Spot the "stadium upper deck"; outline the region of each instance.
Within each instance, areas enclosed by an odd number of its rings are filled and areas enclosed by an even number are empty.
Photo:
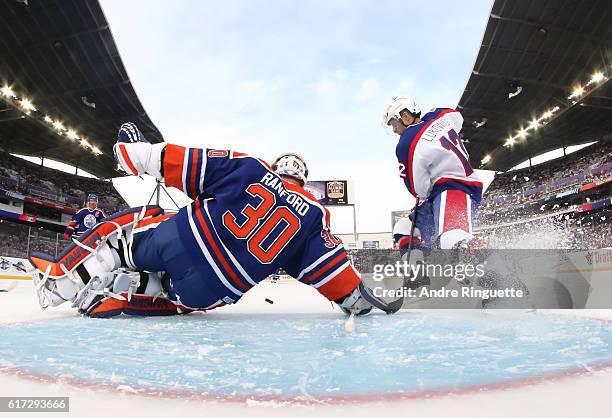
[[[121,59],[107,21],[98,0],[48,0],[44,1],[4,1],[0,18],[0,147],[8,152],[51,158],[75,166],[86,167],[88,171],[102,178],[116,176],[112,150],[117,126],[128,119],[136,122],[151,142],[160,142],[162,136],[144,110],[135,92]]]
[[[534,155],[563,146],[598,140],[612,131],[612,81],[612,2],[605,0],[594,0],[579,2],[568,0],[551,1],[529,0],[496,0],[493,5],[476,61],[458,106],[465,118],[463,132],[473,163],[495,170],[504,171]]]

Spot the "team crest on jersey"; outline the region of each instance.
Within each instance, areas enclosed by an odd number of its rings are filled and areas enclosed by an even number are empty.
[[[94,226],[97,222],[97,221],[96,217],[92,214],[87,214],[84,219],[83,222],[85,227],[90,228]]]
[[[343,198],[345,195],[345,186],[343,182],[337,181],[332,181],[327,183],[327,194],[329,198],[338,199]]]

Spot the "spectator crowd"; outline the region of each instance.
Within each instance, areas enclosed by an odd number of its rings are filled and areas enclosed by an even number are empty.
[[[32,252],[43,252],[54,256],[60,253],[62,249],[69,241],[64,239],[62,234],[38,228],[28,226],[7,221],[0,220],[0,256],[25,258]]]
[[[75,209],[83,207],[87,194],[93,193],[99,196],[99,206],[108,213],[113,213],[126,208],[127,206],[122,198],[115,190],[111,182],[78,176],[42,166],[0,151],[0,188],[13,192],[62,203]]]
[[[604,140],[564,157],[534,166],[497,175],[492,185],[485,195],[479,210],[483,217],[497,213],[504,209],[511,209],[521,205],[527,205],[534,204],[534,209],[538,209],[537,202],[552,196],[564,190],[585,184],[599,181],[612,176],[612,139]]]

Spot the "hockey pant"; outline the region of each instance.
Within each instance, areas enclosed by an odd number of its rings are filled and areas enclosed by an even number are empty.
[[[213,269],[201,255],[195,255],[188,251],[185,243],[191,240],[195,240],[191,234],[187,236],[181,236],[177,227],[177,218],[185,215],[182,211],[175,215],[165,215],[149,219],[138,225],[134,231],[133,260],[135,264],[139,269],[151,272],[165,271],[167,280],[163,287],[168,291],[170,299],[190,308],[204,310],[211,309],[224,305],[227,294],[228,290],[220,284]],[[226,299],[230,304],[235,301]]]
[[[432,248],[437,245],[442,249],[450,249],[456,246],[459,242],[472,239],[472,221],[478,207],[478,202],[474,202],[468,194],[460,190],[446,190],[431,199],[427,200],[417,208],[416,221],[416,226],[420,231],[423,248]],[[413,222],[415,214],[409,215]]]

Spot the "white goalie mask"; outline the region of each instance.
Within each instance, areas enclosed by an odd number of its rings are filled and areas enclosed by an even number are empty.
[[[293,153],[284,153],[277,158],[272,165],[272,170],[276,172],[279,175],[291,177],[301,182],[302,186],[306,183],[308,175],[308,168],[303,158],[297,154]]]
[[[394,96],[391,100],[385,107],[383,114],[383,125],[386,126],[388,125],[391,119],[395,118],[401,120],[400,112],[404,110],[408,110],[411,114],[416,115],[420,115],[421,111],[419,107],[416,103],[412,97],[408,96]]]

